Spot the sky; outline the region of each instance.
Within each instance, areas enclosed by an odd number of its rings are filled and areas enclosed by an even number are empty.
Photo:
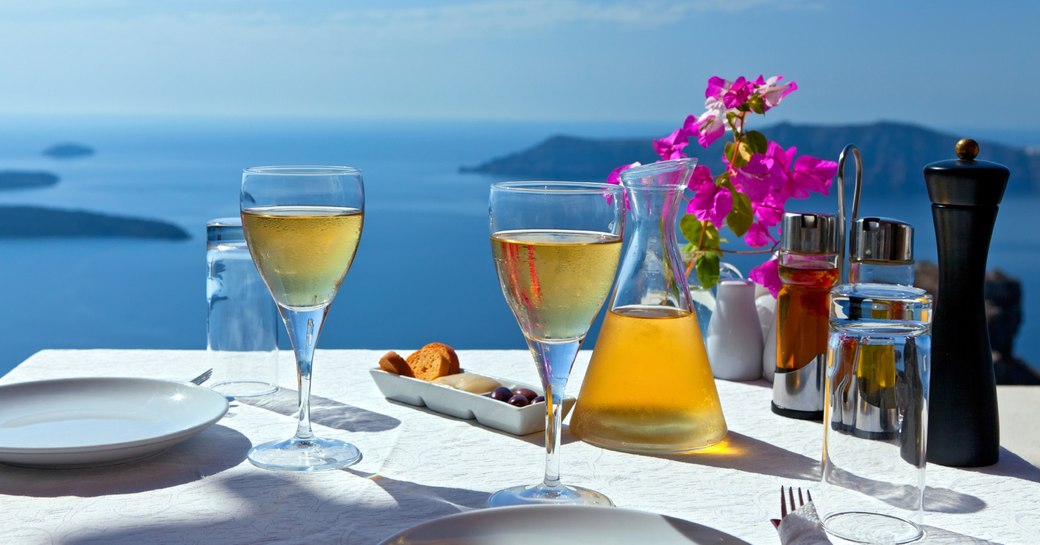
[[[1040,129],[1040,41],[1035,38],[1040,2],[781,0],[597,1],[593,0],[297,1],[255,0],[197,0],[142,2],[135,0],[0,0],[0,117],[45,115],[282,116],[424,119],[663,122],[702,112],[705,81],[711,76],[783,75],[800,87],[770,118],[808,123],[844,123],[898,120],[942,128]]]

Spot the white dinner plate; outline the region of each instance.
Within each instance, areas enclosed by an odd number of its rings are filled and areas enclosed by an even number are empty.
[[[607,545],[651,544],[656,545],[748,545],[743,540],[706,526],[662,515],[639,511],[606,507],[538,505],[477,510],[449,516],[424,523],[399,533],[383,541],[382,545],[576,545],[580,544]]]
[[[0,462],[33,466],[94,466],[126,461],[150,455],[183,441],[209,427],[225,415],[229,405],[225,397],[210,389],[185,383],[139,378],[71,378],[18,383],[0,386]]]

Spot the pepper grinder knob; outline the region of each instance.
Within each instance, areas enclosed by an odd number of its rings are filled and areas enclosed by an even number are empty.
[[[968,138],[962,138],[955,144],[955,153],[961,160],[968,161],[973,161],[978,155],[980,151],[979,145],[975,140]]]

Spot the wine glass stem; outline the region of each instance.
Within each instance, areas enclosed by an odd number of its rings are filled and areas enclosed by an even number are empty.
[[[561,444],[562,418],[562,403],[555,401],[551,387],[546,389],[547,411],[547,417],[545,433],[546,457],[543,485],[548,488],[555,488],[561,486],[560,475],[560,464],[559,451]]]
[[[547,416],[545,434],[546,459],[543,486],[547,488],[561,488],[559,451],[561,443],[562,419],[562,404],[565,388],[574,360],[581,345],[581,339],[558,342],[541,341],[529,338],[528,343],[537,365],[545,393]]]
[[[328,310],[328,305],[319,308],[306,310],[298,310],[281,307],[282,314],[294,351],[297,366],[298,396],[299,409],[298,414],[298,424],[295,440],[308,440],[314,437],[311,427],[310,408],[310,395],[313,354],[323,322]]]

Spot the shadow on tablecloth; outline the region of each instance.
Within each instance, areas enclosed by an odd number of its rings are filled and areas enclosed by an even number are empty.
[[[350,432],[379,432],[396,428],[401,424],[400,420],[389,416],[348,405],[338,401],[318,396],[312,395],[310,401],[311,418],[312,423]],[[298,413],[299,393],[295,390],[283,388],[272,394],[253,398],[237,398],[236,402],[272,411],[285,416],[294,416]]]
[[[62,469],[21,467],[0,465],[0,494],[40,497],[78,496],[89,497],[135,493],[166,488],[196,481],[237,466],[244,460],[251,445],[250,440],[238,431],[218,424],[188,440],[147,458],[119,464],[96,467]]]
[[[126,524],[108,524],[104,527],[80,528],[72,535],[54,541],[68,545],[219,544],[240,543],[350,545],[374,544],[419,522],[484,507],[489,493],[459,488],[427,486],[349,469],[340,471],[357,476],[346,483],[341,479],[331,479],[322,474],[295,474],[259,471],[241,475],[217,477],[212,501],[174,503],[151,516],[125,520]]]

